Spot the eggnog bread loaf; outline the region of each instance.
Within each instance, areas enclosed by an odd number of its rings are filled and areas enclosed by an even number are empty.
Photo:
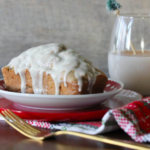
[[[80,55],[76,52],[70,49],[67,49],[65,45],[53,43],[32,48],[24,52],[17,57],[13,58],[8,65],[2,68],[2,72],[4,77],[4,81],[7,89],[10,91],[14,92],[29,93],[40,94],[61,95],[74,95],[83,94],[102,93],[106,85],[108,79],[104,73],[94,67],[91,62],[86,59]]]

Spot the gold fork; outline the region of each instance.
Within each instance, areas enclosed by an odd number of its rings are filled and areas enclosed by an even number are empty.
[[[1,116],[5,119],[6,122],[18,131],[24,135],[30,138],[37,140],[43,140],[49,137],[56,136],[64,134],[67,134],[77,136],[84,138],[85,138],[98,141],[105,143],[119,146],[124,147],[130,148],[138,150],[142,149],[143,150],[149,150],[150,148],[150,146],[133,142],[132,142],[121,140],[116,139],[116,140],[102,136],[96,136],[84,134],[75,132],[67,131],[58,131],[54,133],[52,133],[44,131],[38,130],[38,129],[33,127],[27,123],[22,119],[16,115],[11,111],[7,109],[1,112]]]

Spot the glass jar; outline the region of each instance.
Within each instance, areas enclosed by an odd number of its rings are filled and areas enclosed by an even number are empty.
[[[124,83],[124,87],[125,89],[129,89],[140,93],[145,96],[150,96],[150,14],[127,14],[123,15],[119,15],[117,16],[112,35],[109,54],[108,55],[108,67],[110,78],[116,79],[121,81]]]

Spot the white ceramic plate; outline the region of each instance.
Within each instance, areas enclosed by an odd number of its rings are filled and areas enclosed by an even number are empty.
[[[141,94],[130,90],[123,89],[122,91],[117,94],[113,97],[109,98],[108,100],[103,103],[103,104],[112,109],[113,109],[125,106],[126,105],[129,103],[130,103],[137,100],[141,100],[143,97]]]
[[[95,94],[77,95],[47,95],[29,94],[19,93],[7,91],[5,88],[5,85],[3,79],[0,79],[0,95],[5,98],[22,106],[30,108],[39,109],[56,109],[60,110],[60,109],[64,110],[69,109],[79,109],[91,107],[96,105],[112,97],[122,90],[123,88],[123,84],[122,82],[111,79],[109,79],[105,89],[104,93]]]

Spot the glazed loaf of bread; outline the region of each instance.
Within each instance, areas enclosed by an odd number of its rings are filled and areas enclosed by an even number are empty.
[[[70,95],[85,94],[98,93],[102,93],[106,85],[108,79],[104,73],[94,67],[91,62],[86,59],[73,50],[69,49],[65,46],[61,44],[57,44],[53,43],[32,48],[24,52],[17,57],[13,58],[8,65],[2,68],[2,72],[4,77],[4,80],[6,87],[9,91],[27,93],[41,94],[62,95]]]

